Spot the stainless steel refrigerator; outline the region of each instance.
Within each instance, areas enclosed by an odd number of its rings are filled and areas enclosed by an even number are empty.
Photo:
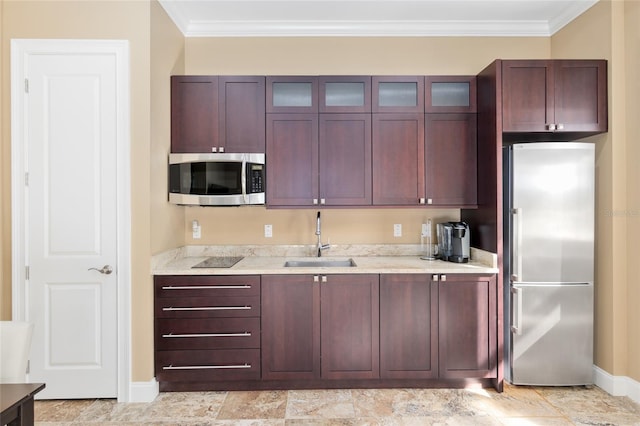
[[[594,235],[594,194],[595,154],[594,145],[589,143],[549,142],[514,144],[503,148],[504,239],[505,377],[510,383],[528,385],[587,385],[593,383]]]

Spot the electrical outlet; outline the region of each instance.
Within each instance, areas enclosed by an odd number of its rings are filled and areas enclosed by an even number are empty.
[[[264,234],[265,238],[271,238],[273,235],[273,231],[272,226],[271,224],[267,224],[265,225],[264,226]]]
[[[192,238],[195,239],[200,239],[201,237],[201,226],[197,220],[193,220],[192,225]]]
[[[394,224],[394,237],[401,237],[402,235],[402,225],[400,224]]]
[[[427,236],[428,232],[428,227],[426,223],[423,223],[422,226],[421,235],[423,236]]]

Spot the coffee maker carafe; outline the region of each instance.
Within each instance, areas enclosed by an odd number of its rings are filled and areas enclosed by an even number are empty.
[[[469,226],[464,222],[446,222],[437,225],[438,251],[440,259],[457,263],[468,263],[470,255],[470,233]]]

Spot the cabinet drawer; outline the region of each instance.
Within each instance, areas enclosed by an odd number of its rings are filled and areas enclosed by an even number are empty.
[[[260,276],[155,276],[155,296],[163,298],[166,297],[191,297],[214,296],[260,296]]]
[[[204,318],[227,317],[260,317],[260,296],[253,296],[251,297],[184,297],[164,298],[156,299],[155,316],[158,318]]]
[[[199,382],[213,380],[260,380],[260,349],[238,349],[236,350],[205,350],[183,351],[156,351],[156,376],[159,381],[170,381]]]
[[[219,319],[156,319],[156,349],[161,350],[194,349],[220,349],[243,348],[260,348],[260,318],[221,318]]]

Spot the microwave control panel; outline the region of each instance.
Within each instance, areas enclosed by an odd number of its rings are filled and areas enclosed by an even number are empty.
[[[265,192],[264,185],[264,164],[259,164],[251,163],[247,165],[249,169],[249,193],[261,193]]]

